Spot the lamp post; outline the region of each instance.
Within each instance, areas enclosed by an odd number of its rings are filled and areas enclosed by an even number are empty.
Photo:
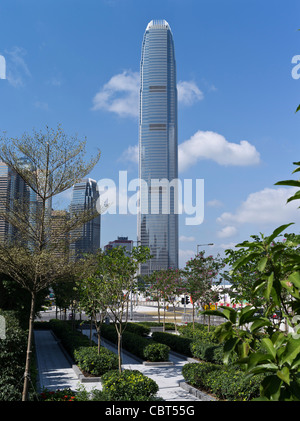
[[[206,244],[198,244],[197,247],[197,255],[199,252],[199,247],[202,246],[212,246],[215,244],[213,243],[210,243]]]

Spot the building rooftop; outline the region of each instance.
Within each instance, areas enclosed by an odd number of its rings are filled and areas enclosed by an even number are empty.
[[[150,29],[151,28],[164,28],[169,29],[171,30],[170,26],[167,21],[163,19],[164,20],[151,20],[148,24],[146,30],[146,31]]]

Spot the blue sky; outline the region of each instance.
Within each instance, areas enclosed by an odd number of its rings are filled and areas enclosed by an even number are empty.
[[[224,249],[261,232],[268,234],[281,224],[292,222],[297,223],[290,231],[299,232],[300,213],[296,203],[286,205],[286,200],[292,193],[288,188],[273,186],[276,181],[291,178],[292,162],[300,159],[299,146],[300,115],[294,113],[300,101],[300,80],[292,78],[292,58],[300,53],[300,40],[299,1],[217,0],[59,0],[1,0],[0,5],[0,53],[6,60],[6,79],[0,79],[0,131],[6,130],[12,137],[20,135],[25,131],[60,124],[68,134],[87,138],[87,152],[90,157],[99,148],[102,152],[101,159],[90,175],[97,180],[108,178],[118,183],[119,171],[128,171],[128,181],[137,177],[136,147],[138,143],[138,80],[142,39],[147,23],[153,19],[166,19],[171,26],[175,45],[179,97],[178,118],[178,131],[180,179],[205,179],[204,223],[194,226],[186,226],[185,215],[180,215],[180,266],[197,251],[197,244],[215,243],[213,247],[200,247],[212,254],[223,253]],[[107,214],[102,216],[101,247],[118,236],[127,236],[131,239],[136,240],[136,215]],[[70,195],[66,194],[54,203],[56,207],[66,207]]]

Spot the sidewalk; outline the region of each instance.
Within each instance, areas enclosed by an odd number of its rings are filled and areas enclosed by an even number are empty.
[[[101,389],[102,386],[100,382],[81,383],[77,377],[71,363],[61,348],[51,331],[45,330],[38,330],[34,332],[39,376],[39,389],[47,388],[49,390],[69,388],[76,390],[83,385],[87,391],[97,388]],[[135,369],[140,371],[157,382],[159,389],[158,395],[166,401],[195,401],[208,400],[209,398],[200,399],[189,393],[179,386],[179,382],[184,381],[181,371],[183,366],[187,361],[181,360],[176,356],[170,354],[170,359],[175,364],[171,366],[145,366],[126,353],[122,354],[122,367],[128,369]],[[116,353],[116,349],[107,344],[102,343]],[[87,330],[85,334],[89,334]]]

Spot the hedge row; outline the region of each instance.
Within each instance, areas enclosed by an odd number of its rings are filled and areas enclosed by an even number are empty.
[[[228,366],[210,363],[189,363],[183,366],[182,373],[187,383],[199,389],[213,394],[218,398],[222,400],[235,401],[247,401],[259,396],[259,387],[263,377],[263,375],[257,375],[250,379],[246,377],[245,373],[232,366]]]
[[[77,349],[81,347],[86,347],[95,346],[97,345],[93,341],[91,345],[90,339],[79,331],[73,328],[71,324],[57,319],[53,319],[48,322],[49,323],[49,327],[60,340],[62,344],[65,349],[73,359],[75,359],[74,352]]]
[[[170,347],[173,351],[177,352],[186,356],[192,356],[191,350],[190,348],[193,341],[193,339],[179,336],[170,333],[162,332],[153,332],[152,335],[153,340],[157,342],[165,344]]]
[[[27,332],[22,329],[15,312],[11,311],[2,311],[0,308],[0,315],[5,322],[5,337],[0,338],[0,401],[17,401],[21,400],[22,388],[23,384],[22,380],[24,372],[27,343]]]
[[[166,345],[162,348],[158,343],[149,338],[144,337],[135,333],[130,332],[126,329],[122,334],[122,347],[139,358],[143,360],[146,358],[150,361],[168,361],[169,357],[169,352],[170,348]],[[114,325],[103,325],[101,330],[102,336],[110,341],[116,345],[118,340],[118,335]],[[156,345],[155,348],[146,349],[151,345]]]

